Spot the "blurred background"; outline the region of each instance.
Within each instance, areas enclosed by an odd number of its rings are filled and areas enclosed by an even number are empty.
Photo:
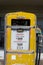
[[[4,38],[5,29],[4,31],[5,21],[5,14],[11,12],[23,11],[32,13],[36,14],[37,18],[37,24],[40,29],[41,27],[42,33],[43,35],[43,0],[29,0],[31,1],[27,0],[0,0],[0,53],[1,51],[0,56],[0,62],[1,60],[0,65],[1,65],[1,61],[3,65],[4,61],[4,40],[5,36]],[[39,63],[42,63],[43,61],[43,47],[41,50],[41,62]],[[2,57],[1,58],[1,56],[2,56]]]

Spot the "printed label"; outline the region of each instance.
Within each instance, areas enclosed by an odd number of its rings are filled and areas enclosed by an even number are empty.
[[[29,48],[29,31],[25,31],[25,30],[22,32],[17,32],[16,30],[12,30],[11,33],[11,49],[14,50],[28,50]]]

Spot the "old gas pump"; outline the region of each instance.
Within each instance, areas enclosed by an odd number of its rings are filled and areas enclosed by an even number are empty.
[[[13,13],[9,13],[5,16],[5,20],[6,24],[5,29],[6,30],[5,37],[6,41],[5,42],[5,65],[35,65],[36,55],[36,30],[35,32],[36,28],[36,16],[35,15],[31,13],[19,12],[15,12]]]

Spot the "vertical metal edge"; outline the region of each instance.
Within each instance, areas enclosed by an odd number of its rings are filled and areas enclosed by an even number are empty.
[[[4,31],[5,29],[4,41],[4,65],[6,65],[6,14],[4,19],[5,19]]]
[[[29,49],[27,50],[30,50],[30,28],[29,31]]]
[[[36,38],[36,34],[37,24],[37,18],[35,14],[35,22],[34,20],[35,24],[35,36]],[[36,49],[35,52],[36,54]],[[36,43],[36,40],[35,41]]]

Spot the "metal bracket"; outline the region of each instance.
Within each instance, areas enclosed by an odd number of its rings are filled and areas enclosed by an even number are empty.
[[[6,28],[10,28],[16,30],[20,30],[18,29],[24,30],[28,30],[32,28],[36,28],[36,26],[6,26]]]
[[[6,51],[6,53],[12,53],[16,54],[14,53],[21,54],[33,54],[34,53],[33,49],[32,51],[26,52],[16,52],[18,51],[14,52],[10,51]]]

